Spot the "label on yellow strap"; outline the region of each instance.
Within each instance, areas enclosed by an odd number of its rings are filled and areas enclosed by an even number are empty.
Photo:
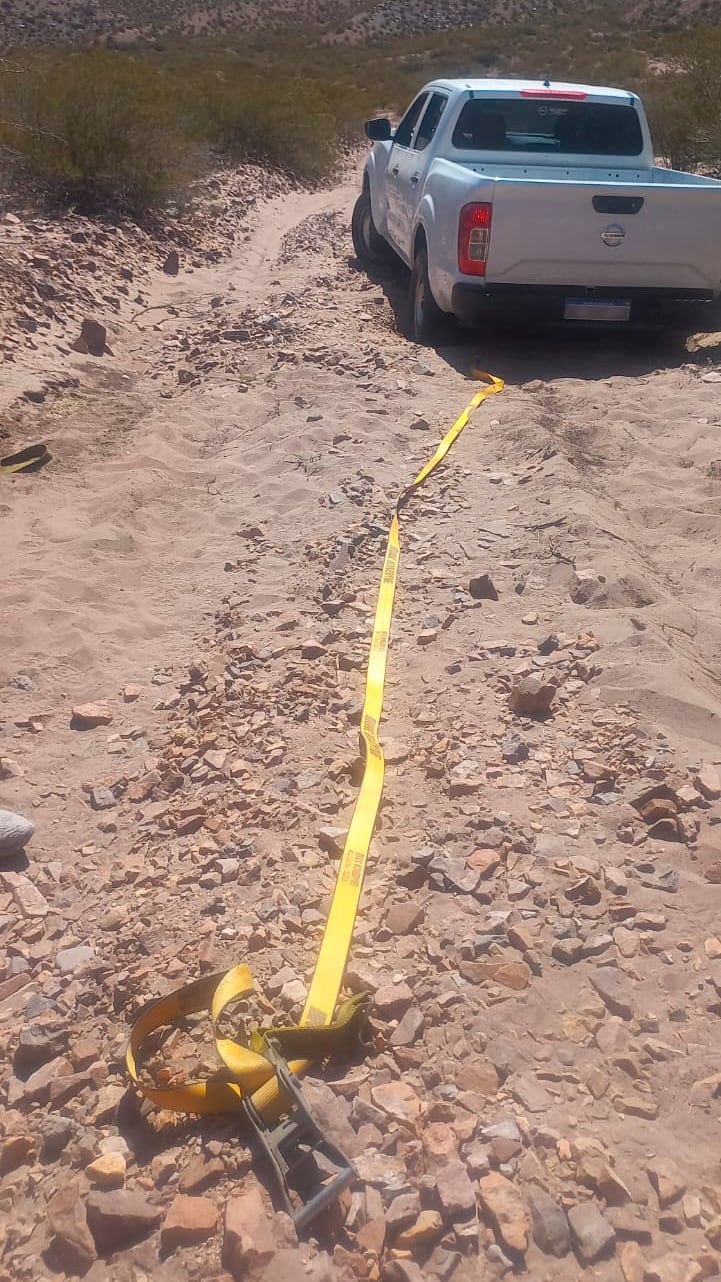
[[[252,978],[247,967],[239,965],[225,975],[212,976],[185,987],[147,1007],[132,1029],[126,1060],[130,1076],[148,1098],[163,1108],[196,1113],[223,1111],[240,1107],[244,1096],[250,1095],[257,1110],[270,1121],[282,1105],[272,1064],[262,1056],[218,1034],[217,1024],[225,1009],[236,1000],[253,992]],[[398,499],[390,527],[376,610],[367,673],[361,732],[365,748],[364,774],[341,861],[332,903],[306,1005],[300,1023],[306,1029],[327,1027],[333,1023],[352,938],[370,846],[383,791],[384,759],[378,735],[383,708],[385,678],[400,554],[400,514],[406,501],[440,464],[467,425],[474,411],[491,395],[503,391],[503,381],[480,371],[473,372],[484,384],[437,447],[434,454]],[[150,1088],[138,1082],[137,1056],[145,1038],[156,1029],[206,1007],[211,1015],[215,1045],[224,1070],[209,1080],[176,1087]],[[291,1062],[291,1068],[298,1073],[305,1071],[313,1060]]]

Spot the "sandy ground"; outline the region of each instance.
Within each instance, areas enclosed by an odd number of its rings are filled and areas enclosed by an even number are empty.
[[[293,977],[307,983],[333,870],[326,825],[346,826],[355,794],[356,715],[390,502],[471,396],[474,360],[506,380],[508,390],[481,410],[444,468],[407,512],[387,700],[388,784],[354,960],[361,983],[410,986],[416,1031],[394,1040],[399,1003],[378,1010],[375,1057],[333,1086],[356,1132],[360,1192],[308,1268],[343,1278],[497,1277],[511,1266],[536,1278],[698,1278],[719,1272],[721,1177],[718,1158],[718,862],[721,858],[721,568],[721,402],[712,345],[695,354],[598,337],[475,335],[434,353],[413,348],[396,331],[403,275],[368,280],[351,257],[348,230],[356,183],[270,201],[227,260],[149,279],[139,314],[124,305],[108,324],[112,355],[52,357],[78,384],[36,405],[9,405],[10,449],[46,439],[54,459],[39,475],[0,480],[4,588],[0,651],[0,804],[30,815],[38,827],[25,864],[0,873],[0,928],[7,954],[0,986],[0,1034],[7,1053],[5,1143],[24,1135],[28,1153],[0,1182],[6,1277],[35,1279],[73,1270],[49,1206],[70,1177],[79,1208],[98,1198],[91,1160],[114,1145],[124,1156],[126,1186],[159,1210],[114,1257],[100,1231],[83,1259],[89,1278],[222,1277],[221,1232],[161,1263],[157,1221],[177,1191],[177,1174],[161,1180],[151,1162],[169,1148],[180,1176],[187,1157],[226,1165],[194,1188],[223,1210],[243,1189],[238,1142],[212,1130],[123,1120],[97,1107],[98,1091],[124,1087],[119,1055],[128,1020],[144,999],[252,947],[277,1011],[294,1009]],[[55,1097],[47,1084],[28,1090],[28,1059],[17,1052],[28,1010],[57,1040],[33,1062],[82,1077],[77,1040],[96,1046],[92,1078]],[[539,722],[514,716],[507,695],[530,672],[558,686],[552,716]],[[553,1263],[537,1225],[539,1188],[570,1214],[574,1240]],[[478,1218],[454,1206],[440,1175],[456,1162],[479,1189]],[[107,701],[113,724],[82,733],[70,727],[73,706]],[[392,1219],[394,1199],[419,1188],[424,1221]],[[402,1079],[419,1105],[410,1122],[381,1088]],[[42,345],[14,361],[14,393],[45,361]],[[50,1115],[68,1120],[67,1142],[50,1158],[42,1147]],[[644,821],[637,803],[640,779],[665,806]],[[516,1237],[494,1205],[493,1178],[505,1184]],[[498,600],[473,600],[469,579],[490,574]],[[654,1162],[679,1186],[670,1202],[658,1202]],[[17,873],[40,892],[44,907],[28,915]],[[421,912],[408,934],[388,902]],[[596,1255],[581,1220],[601,1216]],[[109,808],[96,809],[92,789],[110,789]],[[93,951],[67,963],[57,958],[77,945]],[[491,1130],[504,1121],[506,1149]]]

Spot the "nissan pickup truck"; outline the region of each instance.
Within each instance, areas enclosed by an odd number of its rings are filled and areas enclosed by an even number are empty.
[[[366,264],[394,255],[409,267],[408,331],[416,343],[436,342],[449,315],[468,325],[504,323],[517,318],[586,328],[647,326],[691,331],[721,328],[721,181],[657,166],[647,119],[639,97],[622,89],[505,79],[436,80],[421,90],[395,129],[386,117],[365,123],[371,145],[352,222],[356,256]]]

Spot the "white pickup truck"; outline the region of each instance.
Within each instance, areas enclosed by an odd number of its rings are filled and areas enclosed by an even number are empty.
[[[362,192],[353,213],[353,239],[358,258],[368,263],[395,254],[411,269],[408,310],[408,332],[420,344],[436,341],[447,313],[467,324],[518,318],[593,327],[605,324],[667,326],[688,331],[721,328],[721,181],[656,166],[649,127],[638,96],[618,89],[522,80],[436,80],[419,92],[395,131],[386,117],[366,122],[366,134],[373,144],[365,167]]]

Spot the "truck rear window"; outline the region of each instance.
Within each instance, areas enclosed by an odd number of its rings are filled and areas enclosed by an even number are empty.
[[[469,100],[463,108],[455,128],[452,141],[455,148],[467,151],[510,151],[555,153],[559,156],[586,155],[615,157],[640,155],[643,149],[643,138],[637,112],[633,106],[560,100],[548,101],[482,98]]]

